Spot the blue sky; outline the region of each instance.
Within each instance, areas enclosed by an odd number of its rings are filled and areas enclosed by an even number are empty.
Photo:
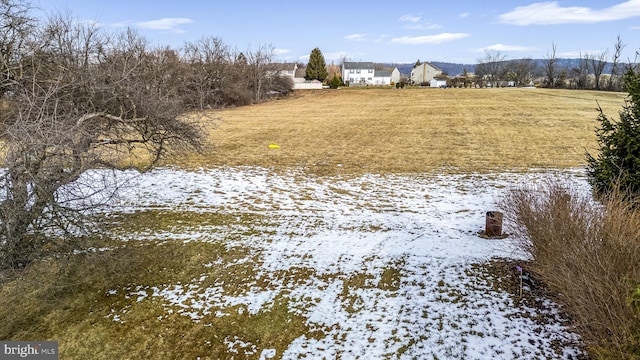
[[[498,51],[508,59],[528,57],[542,58],[548,55],[555,43],[557,57],[579,57],[580,52],[598,54],[607,50],[611,57],[618,35],[626,45],[622,60],[633,59],[640,48],[640,0],[536,1],[492,0],[407,1],[403,0],[389,1],[279,0],[275,1],[241,0],[32,0],[42,13],[68,10],[77,20],[92,20],[109,29],[133,27],[155,44],[179,48],[187,42],[194,42],[204,37],[216,37],[240,51],[266,46],[273,48],[276,60],[306,62],[312,49],[318,46],[328,62],[338,64],[341,60],[398,63],[412,63],[417,60],[474,63],[485,57],[485,50]]]

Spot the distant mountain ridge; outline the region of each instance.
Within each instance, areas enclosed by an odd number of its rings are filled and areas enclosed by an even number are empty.
[[[454,76],[463,74],[465,70],[472,73],[475,72],[475,66],[478,64],[465,64],[444,62],[432,61],[425,61],[434,65],[450,76]],[[560,70],[568,70],[579,67],[580,63],[583,59],[576,58],[572,59],[566,58],[558,58],[556,67]],[[401,74],[406,76],[410,75],[414,65],[414,63],[400,64],[395,64],[387,63],[383,66],[392,68],[397,67]],[[532,59],[536,64],[538,69],[543,69],[546,63],[547,59]],[[603,71],[603,74],[611,74],[612,62],[607,62]],[[628,63],[619,63],[619,69],[623,69]],[[505,60],[505,62],[523,60],[521,59],[514,59],[512,60]],[[589,68],[589,73],[593,73],[592,69]]]

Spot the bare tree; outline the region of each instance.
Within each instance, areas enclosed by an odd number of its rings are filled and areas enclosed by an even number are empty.
[[[485,77],[492,87],[498,87],[504,73],[505,69],[505,61],[506,56],[497,51],[493,51],[485,50],[485,57],[479,60],[479,63],[476,67],[476,72],[478,72],[478,66],[480,70],[480,74],[484,79]]]
[[[273,54],[273,50],[272,46],[262,45],[255,51],[248,51],[247,56],[248,64],[247,73],[249,81],[249,85],[254,97],[254,102],[261,102],[268,92],[270,88],[266,84],[271,76],[276,76],[275,69],[272,64]]]
[[[31,42],[16,56],[22,75],[8,86],[10,94],[3,99],[4,107],[0,115],[0,134],[3,171],[0,175],[0,268],[20,267],[39,257],[47,250],[89,228],[82,222],[96,203],[84,201],[91,198],[88,190],[96,192],[103,190],[95,181],[82,186],[77,181],[91,169],[121,169],[133,166],[143,170],[152,168],[163,157],[170,153],[187,149],[200,150],[204,138],[200,128],[184,114],[187,109],[184,97],[191,95],[180,85],[181,69],[172,65],[176,54],[169,51],[150,49],[145,39],[130,30],[115,37],[105,35],[95,25],[78,23],[59,15],[38,28]]]
[[[485,86],[485,81],[488,77],[488,67],[485,63],[480,62],[475,65],[475,80],[476,86],[481,88]]]
[[[230,66],[232,63],[231,54],[227,45],[220,38],[205,37],[194,43],[188,43],[184,46],[183,51],[184,57],[190,72],[186,79],[194,92],[198,94],[198,106],[202,109],[211,107],[216,108],[226,106],[229,101],[225,95],[226,89],[231,86],[230,82],[232,77]]]
[[[611,91],[617,91],[621,90],[620,76],[619,71],[619,63],[622,51],[626,45],[622,43],[620,35],[618,35],[616,42],[614,46],[614,54],[612,58],[612,62],[611,73],[608,84],[607,85],[607,89]]]
[[[556,87],[561,88],[566,88],[567,84],[567,80],[569,76],[568,72],[566,68],[561,68],[558,73],[556,81]]]
[[[228,72],[226,76],[230,79],[225,89],[225,96],[228,102],[237,105],[245,105],[253,103],[254,97],[250,84],[249,73],[249,63],[247,57],[243,52],[239,52],[236,50],[231,57],[234,59],[232,68]]]
[[[586,89],[588,85],[589,54],[588,53],[583,56],[581,53],[578,66],[570,70],[572,87],[579,89]]]
[[[232,50],[218,38],[203,38],[194,43],[187,43],[182,50],[183,57],[188,71],[184,76],[185,81],[192,92],[195,106],[201,108],[217,108],[232,105],[245,105],[262,101],[273,96],[287,95],[293,88],[292,81],[279,75],[276,66],[272,62],[273,50],[267,46],[261,46],[256,52],[249,50],[242,52]]]
[[[600,83],[602,73],[606,64],[607,54],[606,56],[607,51],[606,50],[597,55],[593,54],[590,58],[590,64],[594,74],[595,82],[595,90],[601,90]]]
[[[507,80],[514,82],[516,86],[523,86],[527,85],[531,83],[537,71],[537,65],[532,59],[524,58],[525,59],[514,60],[506,63],[506,76]]]
[[[552,49],[550,54],[549,52],[545,58],[544,64],[545,82],[547,87],[557,87],[557,78],[556,80],[558,70],[557,69],[557,60],[556,55],[557,45],[554,43],[552,43]]]

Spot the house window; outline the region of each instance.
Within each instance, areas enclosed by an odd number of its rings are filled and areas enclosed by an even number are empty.
[[[369,73],[373,73],[373,69],[369,69],[368,71]]]
[[[348,72],[353,73],[356,71],[354,69],[349,69],[351,70]]]
[[[356,73],[359,74],[361,74],[359,73],[361,72],[359,68],[357,71],[356,69]]]
[[[368,81],[372,81],[372,78],[370,77],[369,76]]]

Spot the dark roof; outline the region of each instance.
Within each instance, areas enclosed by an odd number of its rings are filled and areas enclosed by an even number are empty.
[[[275,70],[282,71],[293,71],[295,68],[297,64],[295,63],[274,63],[272,64]]]
[[[385,70],[375,70],[374,75],[374,77],[390,77],[391,75],[391,71]]]
[[[435,69],[437,70],[435,71],[442,71],[442,69],[441,69],[433,64],[434,63],[427,63],[430,65]]]
[[[374,63],[372,62],[344,62],[343,64],[345,69],[374,69]]]
[[[437,71],[442,71],[442,70],[432,63],[428,62],[427,62],[423,64],[427,64],[433,68]]]

